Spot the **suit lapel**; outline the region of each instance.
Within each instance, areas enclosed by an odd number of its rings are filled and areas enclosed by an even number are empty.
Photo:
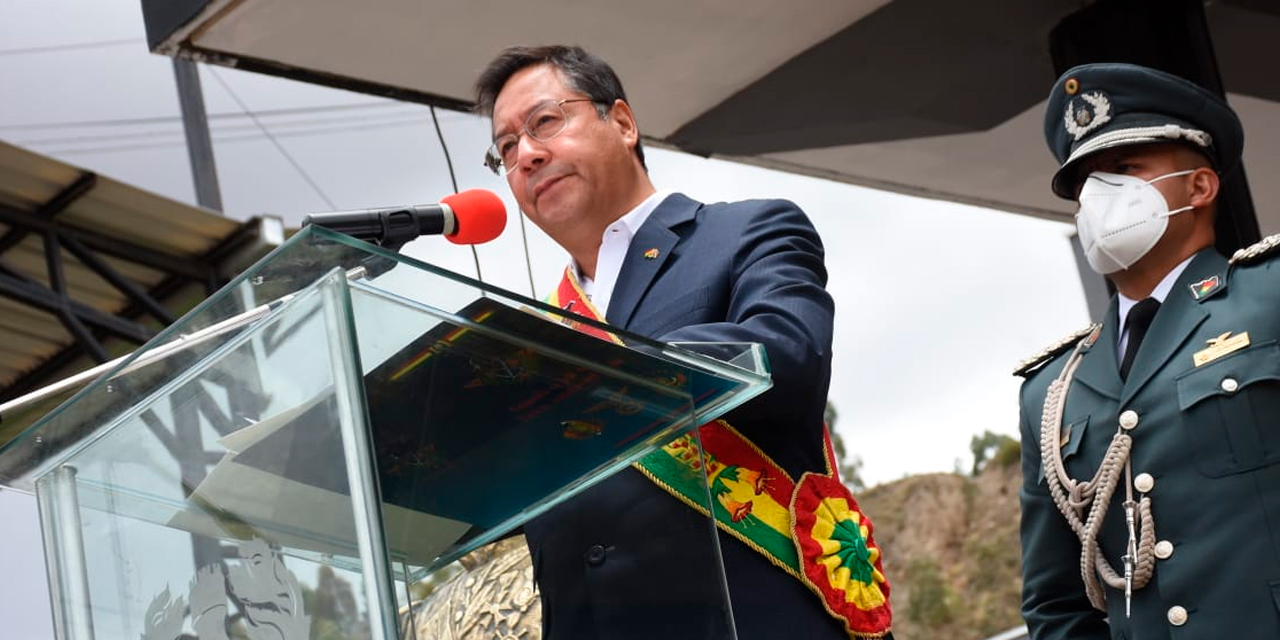
[[[1103,328],[1098,338],[1083,356],[1075,373],[1074,380],[1113,400],[1118,400],[1123,383],[1119,376],[1115,347],[1117,343],[1118,319],[1118,301],[1114,296],[1103,319]]]
[[[1223,283],[1213,294],[1219,293],[1225,288],[1226,260],[1212,249],[1206,249],[1196,256],[1180,276],[1154,318],[1134,360],[1132,369],[1122,392],[1122,404],[1127,403],[1181,348],[1183,344],[1196,328],[1208,318],[1209,313],[1192,292],[1191,284],[1217,274]]]
[[[641,300],[666,262],[671,258],[673,251],[681,236],[673,229],[682,223],[692,220],[700,204],[681,194],[671,194],[661,202],[633,237],[623,261],[607,313],[608,324],[626,328],[630,322]]]

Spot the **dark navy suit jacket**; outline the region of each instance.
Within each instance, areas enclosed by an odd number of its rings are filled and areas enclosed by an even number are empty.
[[[821,241],[805,215],[795,204],[781,200],[704,204],[674,193],[658,206],[631,241],[607,314],[608,323],[663,341],[759,342],[765,346],[775,387],[725,417],[797,480],[806,471],[825,471],[821,432],[830,374],[833,304],[825,288],[826,278]],[[723,638],[728,625],[719,583],[709,521],[629,467],[525,525],[542,599],[546,640],[637,638]],[[796,580],[736,539],[718,534],[738,638],[753,640],[847,638],[838,623],[825,612],[819,599]],[[659,250],[656,260],[643,257],[651,248]]]

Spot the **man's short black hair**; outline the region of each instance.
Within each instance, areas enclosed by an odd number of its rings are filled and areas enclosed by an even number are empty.
[[[476,82],[476,112],[485,115],[492,115],[497,96],[512,76],[525,68],[541,64],[550,64],[561,72],[572,89],[587,96],[598,105],[597,109],[603,119],[616,100],[628,101],[621,82],[610,65],[601,58],[577,46],[549,45],[536,47],[510,47],[502,51],[483,71]],[[647,168],[641,143],[638,139],[634,150],[642,166]]]

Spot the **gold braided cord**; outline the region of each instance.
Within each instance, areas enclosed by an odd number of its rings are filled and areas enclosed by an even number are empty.
[[[1061,430],[1067,390],[1082,359],[1084,348],[1092,343],[1088,337],[1076,346],[1059,376],[1049,385],[1042,413],[1040,448],[1042,464],[1052,500],[1081,543],[1081,573],[1089,600],[1095,608],[1106,611],[1104,582],[1113,588],[1124,589],[1126,580],[1107,560],[1098,543],[1098,537],[1122,473],[1131,476],[1130,461],[1132,438],[1120,428],[1109,445],[1102,462],[1092,479],[1080,482],[1067,475],[1061,452]],[[1133,589],[1143,589],[1154,573],[1155,533],[1149,498],[1144,496],[1136,504],[1135,520],[1140,532],[1132,580]],[[1132,481],[1126,481],[1126,503],[1132,503]]]
[[[765,461],[775,471],[794,487],[797,484],[786,471],[752,441],[723,419],[719,419],[714,421],[727,431],[731,433],[740,440],[758,456]],[[829,473],[825,475],[833,475]]]

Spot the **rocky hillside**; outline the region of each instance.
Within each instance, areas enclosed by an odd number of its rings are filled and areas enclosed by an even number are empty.
[[[901,640],[932,639],[980,640],[1023,623],[1018,612],[1021,586],[1018,530],[1019,508],[1017,497],[1020,475],[1016,462],[995,459],[976,477],[953,474],[934,474],[909,477],[860,492],[859,501],[875,523],[875,537],[885,556],[885,569],[893,589],[891,596],[894,607],[894,635]]]

